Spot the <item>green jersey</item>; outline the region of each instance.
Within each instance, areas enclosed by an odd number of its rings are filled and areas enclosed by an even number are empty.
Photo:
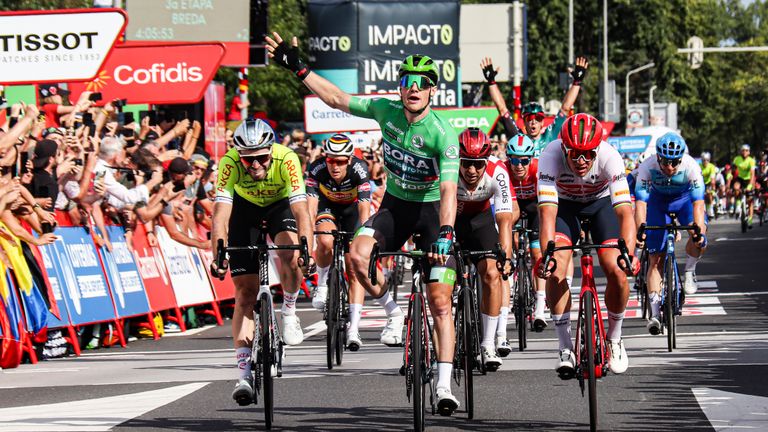
[[[419,202],[432,202],[440,200],[439,184],[443,181],[458,182],[459,156],[458,136],[450,124],[432,109],[422,120],[412,123],[407,122],[404,112],[404,107],[401,101],[382,98],[375,99],[352,97],[349,105],[351,114],[361,117],[373,119],[379,123],[382,133],[384,166],[387,173],[386,191],[395,197],[406,201]]]
[[[756,166],[756,162],[753,157],[749,156],[745,159],[740,154],[733,159],[733,165],[737,168],[738,172],[738,177],[744,180],[751,180]]]
[[[567,117],[561,110],[555,117],[553,123],[546,127],[538,137],[532,140],[534,144],[534,157],[538,158],[541,153],[550,142],[558,138],[558,136]]]
[[[712,179],[716,177],[717,173],[717,170],[714,164],[708,162],[705,167],[704,164],[701,164],[701,168],[702,172],[703,180],[705,187],[709,187],[712,183]]]

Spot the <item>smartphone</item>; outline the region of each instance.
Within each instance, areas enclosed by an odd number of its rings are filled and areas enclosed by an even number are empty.
[[[135,122],[135,120],[133,112],[125,112],[124,115],[124,123],[122,124],[130,124]]]
[[[74,165],[77,166],[83,166],[84,161],[82,160],[84,159],[77,158],[73,160]]]
[[[93,123],[94,123],[93,117],[92,113],[87,112],[82,114],[82,121],[84,125],[89,125]]]
[[[174,192],[179,192],[185,190],[186,188],[183,182],[178,182],[180,183],[174,183],[173,193]]]
[[[53,230],[53,225],[49,222],[42,222],[41,225],[41,229],[43,234],[52,233],[54,229]]]
[[[89,95],[89,100],[94,102],[101,101],[102,99],[102,93],[100,92],[94,92]]]
[[[176,119],[177,121],[181,121],[185,119],[188,119],[188,112],[185,110],[181,111],[178,111],[176,114]]]
[[[141,119],[142,121],[145,117],[149,117],[149,126],[156,126],[157,124],[157,112],[155,111],[145,111],[143,110],[139,112],[140,121]]]

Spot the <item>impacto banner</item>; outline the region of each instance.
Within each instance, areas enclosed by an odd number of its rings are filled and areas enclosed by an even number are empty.
[[[329,69],[333,70],[344,69],[357,69],[357,53],[358,45],[357,22],[357,4],[353,1],[336,1],[332,2],[315,0],[308,3],[308,32],[310,36],[308,40],[308,59],[312,69]]]
[[[397,90],[398,82],[397,73],[401,62],[407,55],[420,54],[431,56],[438,65],[440,72],[438,89],[433,99],[433,107],[451,107],[460,106],[461,93],[459,75],[459,22],[460,6],[458,1],[390,1],[386,2],[374,1],[359,1],[358,27],[359,35],[358,66],[358,85],[360,93],[392,92]]]

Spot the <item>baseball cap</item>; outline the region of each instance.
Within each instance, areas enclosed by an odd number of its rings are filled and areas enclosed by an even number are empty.
[[[34,168],[44,168],[48,163],[50,157],[54,157],[56,155],[58,146],[56,142],[52,140],[46,139],[38,141],[35,147],[34,152],[33,164]]]
[[[191,165],[205,169],[207,168],[209,164],[209,160],[204,156],[200,154],[193,154],[190,159],[190,163]]]
[[[748,144],[745,144],[741,145],[740,151],[741,150],[750,150],[750,145]]]
[[[62,88],[55,84],[47,84],[39,86],[38,90],[40,97],[45,97],[59,95],[68,95],[71,93],[67,90]]]
[[[174,158],[168,166],[168,172],[171,174],[186,174],[191,171],[191,167],[187,160],[181,157],[176,157],[178,158]]]
[[[57,134],[62,136],[63,138],[66,134],[66,130],[64,128],[48,127],[42,131],[42,137],[45,138],[50,135],[53,134]]]

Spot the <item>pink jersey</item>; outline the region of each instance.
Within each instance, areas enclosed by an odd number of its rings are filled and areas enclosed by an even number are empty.
[[[502,162],[494,156],[490,156],[483,176],[476,187],[472,190],[468,189],[466,184],[460,174],[458,179],[457,197],[458,205],[457,214],[470,215],[486,211],[490,208],[492,198],[493,202],[495,213],[512,212],[513,206],[512,202],[516,199],[514,191],[510,187],[510,181],[508,173]]]

